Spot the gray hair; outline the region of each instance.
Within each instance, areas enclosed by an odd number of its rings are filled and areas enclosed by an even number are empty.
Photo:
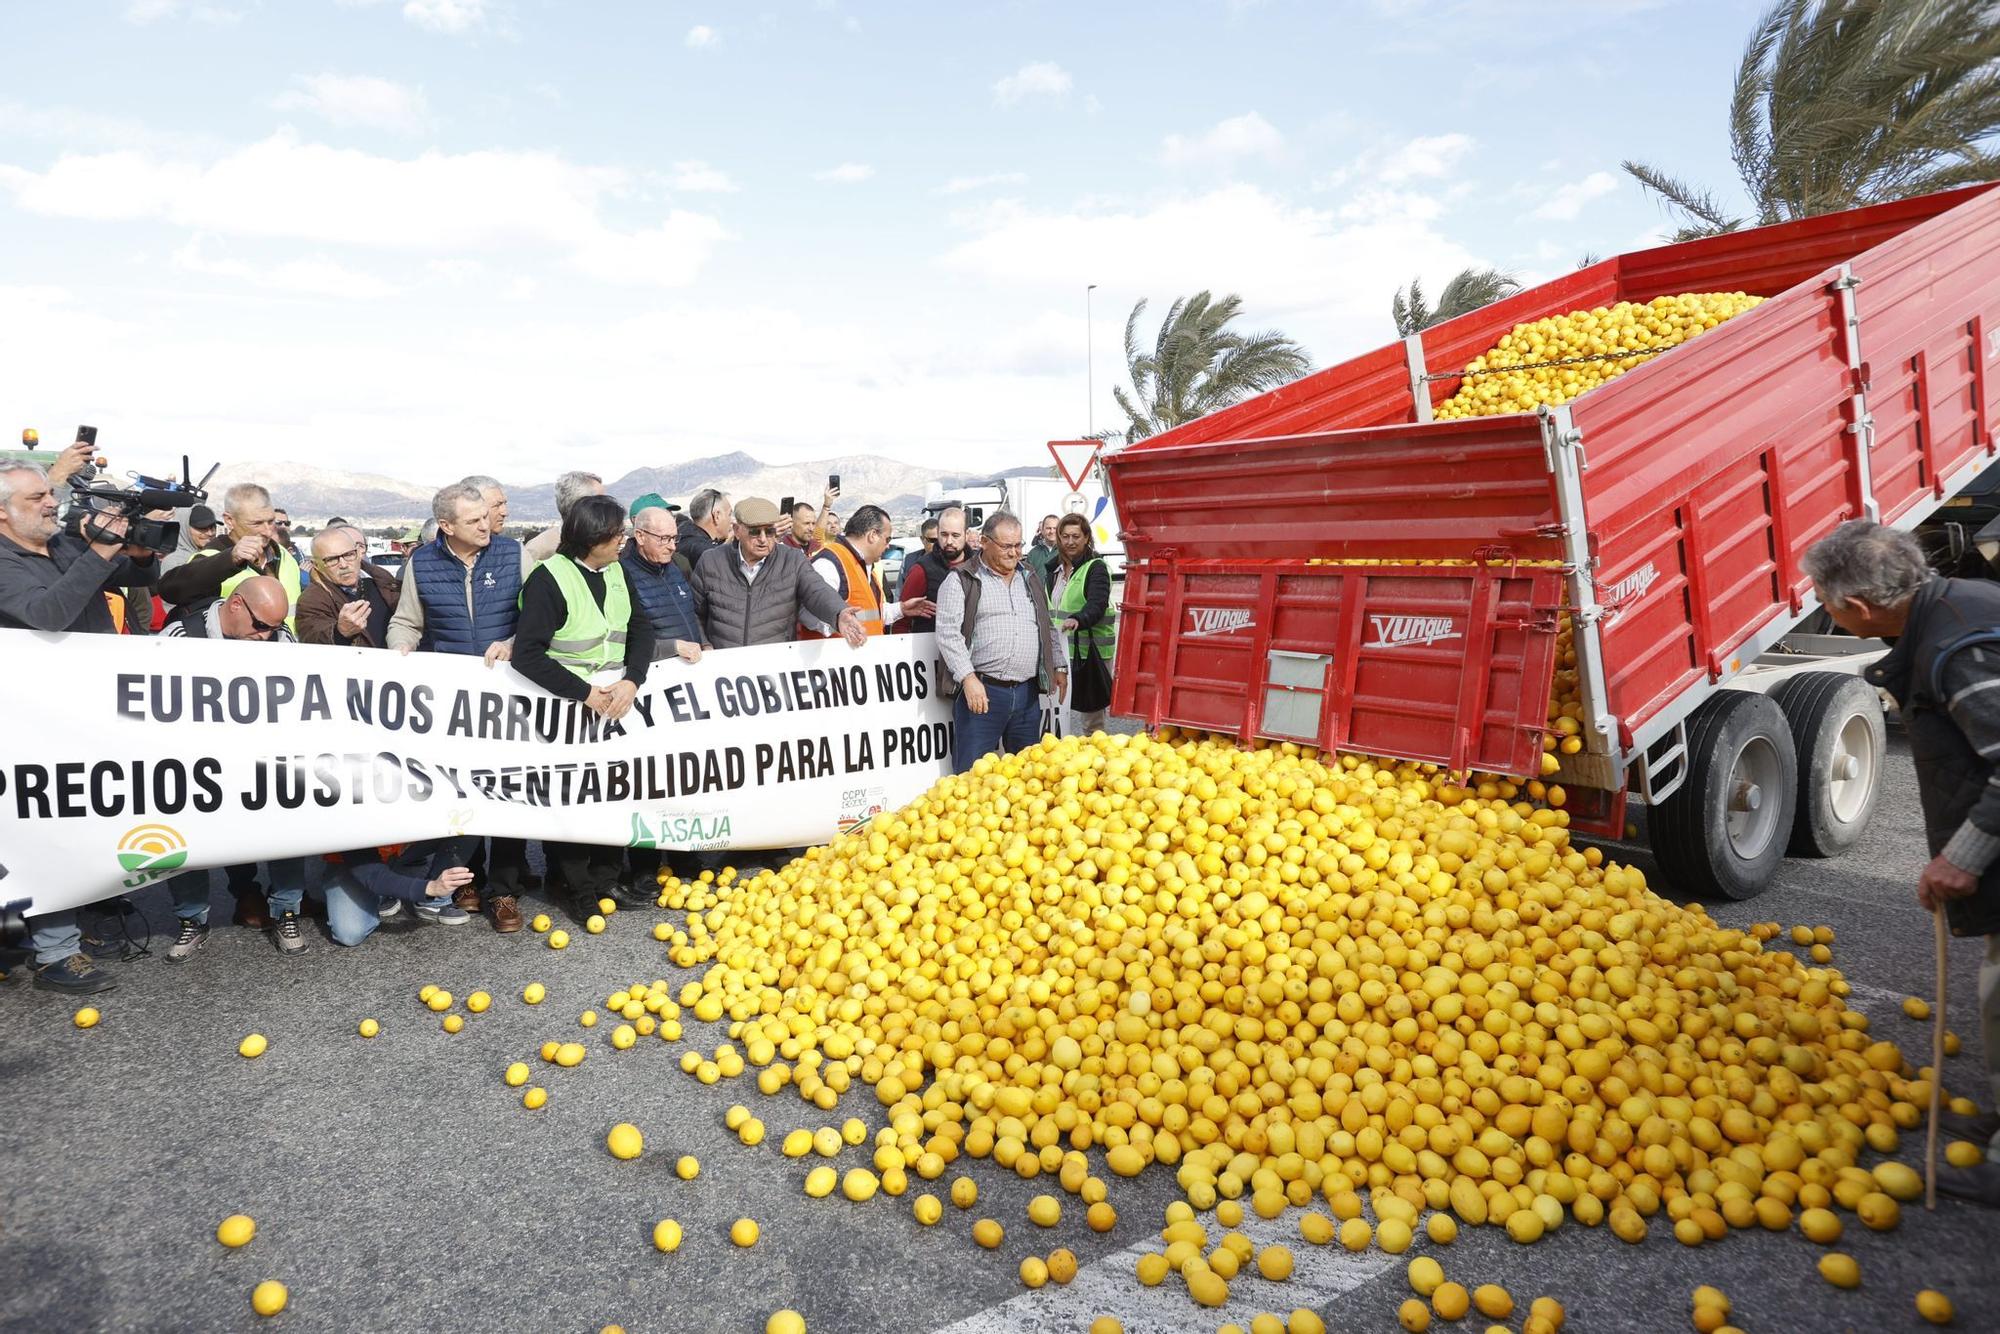
[[[434,517],[426,521],[420,529],[419,538],[420,544],[427,544],[436,540],[439,532],[439,520]]]
[[[245,507],[253,503],[269,506],[271,502],[268,490],[262,485],[252,482],[242,482],[229,487],[225,493],[223,507],[225,515],[239,516]]]
[[[1803,569],[1812,580],[1823,605],[1857,599],[1882,609],[1905,603],[1932,575],[1919,541],[1913,534],[1868,520],[1858,519],[1846,522],[1811,547],[1802,558]]]
[[[554,497],[559,516],[566,518],[576,503],[587,496],[597,494],[603,483],[598,475],[583,471],[568,471],[559,476],[554,486]]]
[[[505,486],[495,478],[485,475],[470,475],[460,480],[460,485],[471,486],[478,489],[482,494],[487,491],[498,491],[505,494]]]
[[[12,479],[15,474],[29,474],[44,482],[48,480],[47,472],[41,465],[25,460],[0,462],[0,507],[12,503],[18,484]]]
[[[485,505],[484,496],[478,487],[467,482],[458,482],[439,489],[434,495],[432,509],[435,522],[457,521],[457,505],[462,502],[469,502],[475,505]]]
[[[727,493],[712,487],[697,491],[690,500],[686,512],[691,521],[697,523],[705,522],[720,504],[729,501]]]
[[[986,539],[997,538],[1000,528],[1010,525],[1020,532],[1022,526],[1019,518],[1013,514],[1004,510],[998,510],[986,517],[981,527],[982,536]]]

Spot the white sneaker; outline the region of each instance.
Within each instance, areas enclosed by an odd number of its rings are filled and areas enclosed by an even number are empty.
[[[447,901],[442,907],[432,907],[424,905],[415,905],[414,910],[415,916],[422,921],[442,925],[453,926],[466,924],[470,919],[470,914]]]
[[[386,921],[396,917],[402,912],[404,905],[404,900],[386,897],[379,900],[377,913],[379,921]]]

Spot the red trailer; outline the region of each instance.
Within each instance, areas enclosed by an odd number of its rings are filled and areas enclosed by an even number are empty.
[[[1459,770],[1531,776],[1540,757],[1561,617],[1571,617],[1585,748],[1562,762],[1574,825],[1622,833],[1627,796],[1648,806],[1650,838],[1670,879],[1689,889],[1755,894],[1787,850],[1824,856],[1854,843],[1872,810],[1883,748],[1879,699],[1848,670],[1768,671],[1772,657],[1819,668],[1869,646],[1850,640],[1826,664],[1784,639],[1817,605],[1800,556],[1842,520],[1863,515],[1911,529],[1995,459],[1995,363],[2000,361],[2000,187],[1984,185],[1614,257],[1104,457],[1128,556],[1113,710],[1138,719],[1434,762]],[[1590,307],[1680,293],[1735,291],[1769,299],[1563,406],[1535,413],[1435,422],[1432,409],[1459,388],[1459,369],[1520,323]]]

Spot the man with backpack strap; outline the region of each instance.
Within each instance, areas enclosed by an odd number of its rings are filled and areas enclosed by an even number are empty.
[[[998,510],[983,523],[980,556],[952,573],[936,592],[936,640],[948,678],[940,685],[954,697],[953,770],[962,774],[988,752],[1015,753],[1041,739],[1041,696],[1052,691],[1060,698],[1067,684],[1067,658],[1051,624],[1047,590],[1038,576],[1022,564],[1022,526],[1017,516]]]

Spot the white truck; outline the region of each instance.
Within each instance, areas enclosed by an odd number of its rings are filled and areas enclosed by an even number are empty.
[[[927,487],[924,508],[928,518],[949,506],[958,505],[966,509],[968,529],[978,527],[990,513],[1002,509],[1019,516],[1030,541],[1041,519],[1048,514],[1082,513],[1091,523],[1094,544],[1114,580],[1123,578],[1125,558],[1115,506],[1098,470],[1094,466],[1082,489],[1073,492],[1064,478],[1037,476],[1002,477],[995,486],[948,488],[935,483]]]

